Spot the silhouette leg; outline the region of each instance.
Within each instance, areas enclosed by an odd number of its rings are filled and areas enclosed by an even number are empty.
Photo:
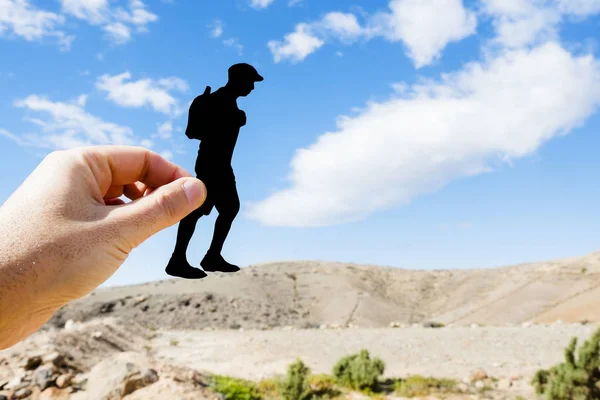
[[[234,184],[232,190],[228,190],[226,194],[226,200],[215,205],[219,214],[216,220],[215,225],[212,242],[208,251],[201,263],[201,265],[205,271],[209,271],[234,272],[239,270],[239,267],[226,262],[221,255],[224,243],[230,231],[232,224],[240,209],[240,204],[238,195]]]
[[[192,213],[180,221],[175,249],[169,262],[166,268],[166,274],[173,276],[188,279],[201,279],[207,276],[205,272],[197,268],[192,267],[187,260],[186,254],[189,243],[194,232],[196,224],[201,215],[197,210]]]
[[[196,225],[200,217],[190,214],[181,220],[179,224],[178,229],[176,243],[173,255],[180,259],[186,258],[187,249],[190,241],[194,233]]]

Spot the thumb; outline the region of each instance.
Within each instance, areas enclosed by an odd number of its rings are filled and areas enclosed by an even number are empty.
[[[206,199],[207,191],[203,182],[198,179],[185,177],[158,188],[148,195],[134,201],[120,208],[121,213],[111,222],[121,224],[119,230],[129,244],[135,248],[150,237],[158,232],[175,224],[202,205]]]

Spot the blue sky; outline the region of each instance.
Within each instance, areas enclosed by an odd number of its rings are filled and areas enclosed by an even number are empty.
[[[216,89],[225,83],[227,67],[238,62],[250,62],[265,78],[251,95],[238,101],[249,117],[240,135],[233,162],[243,208],[223,249],[225,258],[244,267],[265,261],[314,260],[351,262],[420,269],[481,268],[583,254],[597,250],[600,235],[598,134],[600,126],[599,0],[387,0],[353,1],[227,0],[215,2],[115,0],[0,0],[0,171],[0,200],[4,202],[48,152],[61,148],[110,143],[147,146],[192,172],[198,144],[184,136],[188,103],[208,85]],[[167,278],[163,270],[175,244],[176,226],[154,236],[137,249],[106,285],[121,285]],[[209,245],[215,214],[200,220],[187,258],[197,266]]]

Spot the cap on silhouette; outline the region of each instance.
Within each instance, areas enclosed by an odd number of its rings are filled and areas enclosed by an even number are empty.
[[[228,71],[229,80],[238,81],[249,80],[255,82],[259,82],[265,79],[260,75],[258,73],[255,68],[250,65],[246,63],[240,63],[231,66]]]

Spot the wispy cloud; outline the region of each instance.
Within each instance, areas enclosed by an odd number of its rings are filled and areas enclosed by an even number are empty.
[[[132,32],[147,32],[149,24],[157,21],[159,16],[149,11],[143,1],[139,0],[129,0],[127,9],[120,6],[114,6],[107,0],[60,0],[63,12],[76,18],[87,22],[92,25],[101,26],[109,38],[116,44],[122,44],[131,40],[132,36]]]
[[[262,9],[266,8],[276,0],[250,0],[250,6],[257,9]]]
[[[26,119],[38,128],[39,132],[20,135],[8,134],[5,130],[3,134],[21,145],[52,149],[65,149],[88,145],[102,145],[107,144],[130,145],[139,143],[129,127],[108,122],[87,112],[84,107],[86,96],[80,96],[74,101],[69,103],[53,101],[44,96],[34,94],[14,103],[16,107],[25,109],[34,115]]]
[[[172,94],[172,92],[187,92],[188,86],[184,80],[175,77],[165,78],[157,80],[149,79],[142,79],[135,81],[131,80],[132,76],[128,71],[120,74],[112,76],[105,74],[98,78],[96,84],[96,88],[102,92],[106,93],[107,98],[116,104],[123,107],[137,108],[151,106],[155,111],[174,116],[182,114],[185,110],[180,107],[179,102]]]
[[[69,50],[74,37],[57,28],[65,23],[64,16],[51,12],[40,9],[32,5],[26,0],[0,0],[0,36],[9,37],[17,36],[29,41],[39,41],[48,38],[58,44],[62,50]]]
[[[209,25],[210,33],[211,37],[216,38],[218,38],[222,36],[224,30],[223,23],[221,20],[215,20]]]
[[[443,49],[451,42],[461,40],[475,33],[477,22],[475,13],[466,9],[461,0],[391,0],[389,4],[390,11],[380,12],[367,16],[366,21],[361,24],[356,15],[351,13],[331,12],[325,15],[321,20],[297,25],[294,32],[286,35],[282,41],[271,40],[268,44],[276,63],[285,60],[296,62],[301,61],[330,41],[337,40],[345,44],[352,44],[361,39],[368,40],[378,37],[382,37],[392,42],[402,41],[405,45],[408,53],[417,68],[428,65],[438,59]]]
[[[398,91],[388,101],[372,102],[354,115],[340,117],[335,131],[324,133],[311,146],[298,150],[291,163],[290,186],[276,192],[264,200],[250,205],[248,216],[265,224],[277,226],[323,226],[359,220],[375,212],[405,204],[421,194],[437,190],[454,180],[490,171],[503,163],[530,155],[551,139],[567,134],[586,120],[600,105],[600,63],[591,56],[574,56],[557,44],[552,42],[530,49],[506,50],[481,62],[473,62],[452,73],[447,73],[437,80],[428,80],[411,86],[404,84],[396,85]],[[553,68],[540,68],[543,64]]]

